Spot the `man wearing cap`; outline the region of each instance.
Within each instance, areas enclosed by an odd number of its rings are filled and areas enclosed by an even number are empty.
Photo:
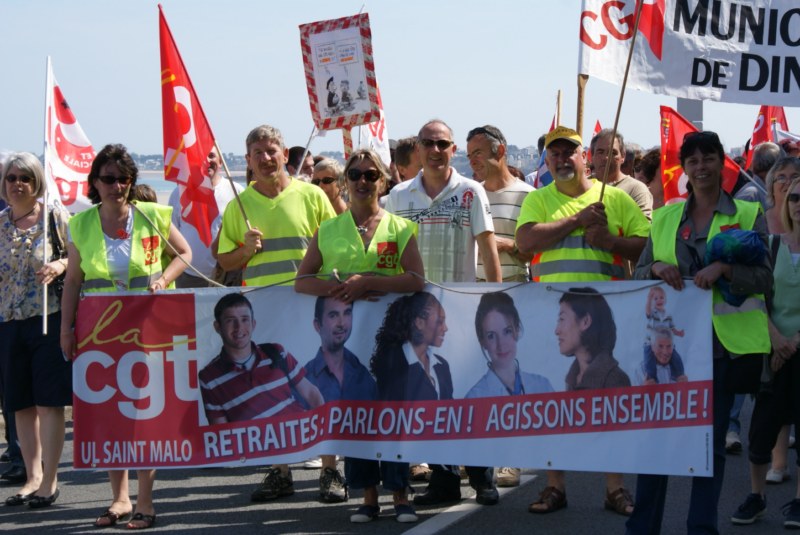
[[[539,282],[564,282],[616,280],[624,278],[624,259],[636,262],[645,244],[649,231],[649,223],[633,199],[623,191],[612,187],[606,187],[601,200],[602,183],[585,175],[585,153],[580,135],[570,128],[559,126],[548,134],[545,141],[547,166],[553,178],[552,183],[528,194],[522,206],[516,229],[516,244],[521,253],[532,255],[531,272],[533,280]],[[549,513],[567,506],[564,471],[547,471],[547,483],[538,500],[530,505],[529,511],[535,513]],[[632,512],[632,498],[624,486],[622,474],[607,474],[606,507],[626,516]]]

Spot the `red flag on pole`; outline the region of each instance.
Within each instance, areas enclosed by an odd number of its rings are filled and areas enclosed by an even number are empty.
[[[45,138],[44,163],[47,188],[53,194],[48,197],[48,204],[61,203],[70,212],[74,214],[91,206],[91,201],[87,198],[88,190],[87,177],[95,155],[92,145],[77,120],[52,72],[52,66],[48,56],[47,71]]]
[[[596,120],[596,124],[595,124],[593,132],[592,139],[599,134],[602,129],[602,127],[599,121],[600,120]],[[590,147],[587,151],[587,159],[591,164],[592,158],[592,152]]]
[[[778,128],[785,131],[789,130],[784,110],[782,106],[768,106],[762,105],[760,108],[746,154],[746,168],[749,169],[752,159],[752,149],[761,143],[768,142],[775,142],[773,131],[773,125],[777,124]]]
[[[661,106],[661,171],[664,190],[664,199],[667,204],[685,199],[687,195],[686,185],[688,180],[680,164],[679,151],[686,134],[699,131],[696,127],[670,107]],[[730,157],[726,155],[722,172],[723,178],[722,188],[730,193],[738,180],[741,169]]]
[[[213,188],[208,177],[207,156],[214,146],[214,137],[185,67],[163,13],[163,7],[159,4],[159,33],[160,39],[164,165],[165,179],[177,183],[180,190],[181,218],[197,229],[199,237],[207,246],[212,242],[211,224],[218,214]]]

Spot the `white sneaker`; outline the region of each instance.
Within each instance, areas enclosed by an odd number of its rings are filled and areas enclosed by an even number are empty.
[[[496,481],[498,487],[516,487],[520,485],[520,475],[521,471],[519,468],[501,467],[497,471]]]
[[[727,453],[740,453],[742,450],[742,444],[739,435],[734,431],[728,431],[726,435],[725,448]]]
[[[781,470],[769,469],[766,476],[766,482],[772,484],[779,484],[790,479],[790,474],[789,476],[788,470]]]
[[[789,438],[789,443],[788,441],[789,448],[793,447],[795,443],[795,439],[796,440],[794,435],[790,435]]]
[[[303,468],[306,469],[321,469],[322,467],[322,462],[320,457],[316,457],[316,458],[308,460],[303,463]]]

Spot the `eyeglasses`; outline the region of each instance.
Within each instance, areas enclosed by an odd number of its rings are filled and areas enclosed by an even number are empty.
[[[103,175],[105,176],[101,176],[95,177],[103,183],[107,185],[112,185],[117,182],[123,185],[127,185],[131,183],[131,177],[125,176],[121,176],[117,177],[108,175]]]
[[[327,185],[329,185],[337,181],[337,178],[333,177],[325,177],[321,178],[315,178],[310,181],[314,185],[320,185],[320,183]]]
[[[4,179],[9,183],[14,183],[18,181],[22,183],[28,184],[32,182],[32,177],[26,175],[22,175],[8,174]]]
[[[419,139],[419,143],[425,148],[430,149],[436,146],[440,151],[444,151],[450,148],[454,143],[452,140],[440,139],[441,140],[423,139]]]
[[[371,169],[363,171],[356,169],[349,169],[347,172],[347,176],[349,180],[354,182],[359,181],[363,174],[365,179],[369,181],[374,183],[380,179],[382,175],[379,171],[375,169]]]
[[[787,195],[787,198],[788,202],[792,203],[796,203],[800,202],[800,193],[791,193]]]

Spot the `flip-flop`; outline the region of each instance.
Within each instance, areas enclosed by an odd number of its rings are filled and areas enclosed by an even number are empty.
[[[137,512],[128,523],[126,527],[131,530],[147,529],[151,527],[155,524],[156,518],[155,514],[151,515],[139,513]],[[137,521],[142,522],[142,525],[138,526],[136,525],[132,525],[132,523]]]
[[[110,527],[115,525],[121,521],[126,521],[133,511],[129,511],[124,513],[119,513],[112,511],[108,509],[96,519],[94,525],[101,528]],[[109,524],[102,523],[98,523],[102,518],[106,518],[109,520]]]

